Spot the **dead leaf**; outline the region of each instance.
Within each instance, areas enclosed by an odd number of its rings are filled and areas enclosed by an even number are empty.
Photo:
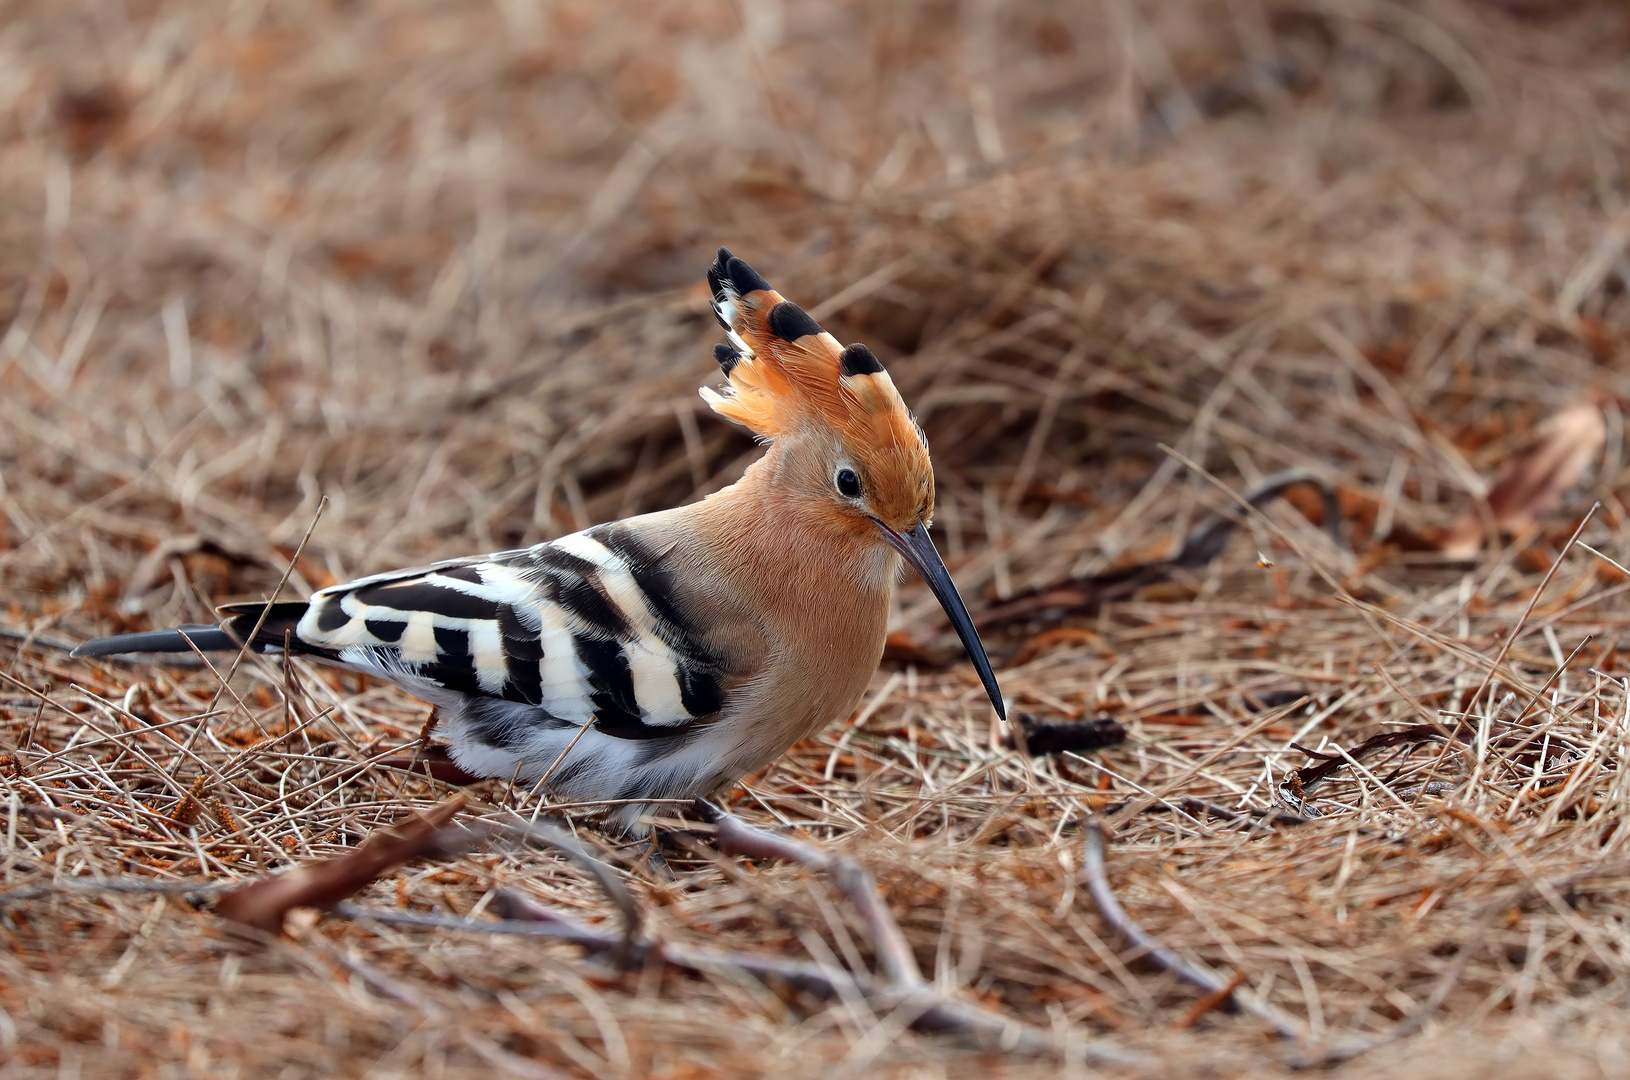
[[[1032,756],[1037,756],[1094,750],[1124,742],[1128,735],[1124,726],[1112,717],[1104,716],[1084,721],[1067,721],[1039,719],[1029,714],[1019,714],[1017,718],[1024,741],[1021,745],[1010,730],[1009,738]]]
[[[423,813],[416,813],[386,829],[374,832],[360,847],[336,857],[299,866],[282,874],[257,880],[224,895],[214,909],[222,918],[272,934],[280,933],[287,913],[294,907],[327,907],[352,895],[372,881],[395,868],[436,850],[439,831],[466,805],[467,799],[460,793]]]
[[[1486,522],[1490,520],[1503,534],[1518,534],[1533,526],[1541,516],[1559,503],[1564,493],[1576,484],[1597,457],[1606,438],[1606,425],[1599,406],[1581,401],[1554,414],[1539,427],[1537,443],[1525,454],[1508,465],[1484,499],[1485,506],[1469,509],[1444,534],[1439,544],[1444,554],[1457,559],[1474,558],[1486,542]]]

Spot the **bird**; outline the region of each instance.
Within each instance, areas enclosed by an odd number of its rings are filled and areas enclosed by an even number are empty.
[[[73,650],[74,657],[244,649],[297,655],[382,678],[433,705],[434,736],[464,773],[540,786],[561,802],[605,805],[604,822],[632,836],[650,831],[642,821],[660,802],[714,798],[857,707],[883,654],[893,591],[907,563],[923,577],[955,628],[999,718],[1007,720],[1003,698],[977,630],[929,532],[935,504],[934,472],[925,435],[876,355],[863,343],[843,344],[723,246],[707,273],[713,311],[727,338],[712,350],[725,382],[699,391],[715,414],[745,427],[766,446],[737,481],[693,503],[598,525],[530,547],[369,576],[316,590],[307,601],[268,601],[222,605],[220,623],[95,638]]]

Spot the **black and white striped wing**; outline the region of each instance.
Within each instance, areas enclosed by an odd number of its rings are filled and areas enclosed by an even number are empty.
[[[613,523],[532,548],[362,579],[316,592],[295,631],[299,640],[353,668],[376,671],[435,700],[449,695],[500,700],[536,708],[539,721],[593,726],[605,734],[634,739],[667,736],[716,716],[722,703],[723,664],[705,648],[675,595],[672,571],[663,565],[664,552],[653,551],[626,527]]]

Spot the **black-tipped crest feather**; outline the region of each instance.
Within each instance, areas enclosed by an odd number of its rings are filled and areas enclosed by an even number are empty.
[[[728,275],[739,296],[755,291],[769,291],[771,287],[751,266],[741,259],[733,257],[728,261]]]
[[[772,307],[767,316],[768,328],[778,337],[790,343],[806,335],[817,335],[823,332],[822,327],[798,305],[790,301],[784,301]]]
[[[713,353],[714,358],[727,377],[742,358],[742,354],[729,343],[719,343],[714,346]]]
[[[840,369],[841,375],[846,377],[853,376],[878,374],[884,371],[883,365],[866,345],[853,342],[844,349],[841,356]]]
[[[737,296],[744,296],[750,292],[770,289],[769,284],[746,262],[732,255],[728,248],[720,247],[716,260],[707,273],[712,294],[716,301],[726,299],[723,283],[727,281]]]

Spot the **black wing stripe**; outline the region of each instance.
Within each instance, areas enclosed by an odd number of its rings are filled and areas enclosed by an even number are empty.
[[[406,622],[381,619],[365,619],[364,625],[370,635],[382,642],[393,644],[399,641],[406,627]]]
[[[352,594],[362,603],[372,607],[383,607],[405,612],[426,611],[452,619],[490,619],[494,617],[496,604],[490,600],[451,588],[421,578],[404,582],[395,582],[361,588]]]
[[[694,720],[684,724],[663,726],[649,725],[627,717],[596,718],[594,726],[597,732],[621,739],[635,741],[666,739],[685,739],[703,725]]]
[[[420,678],[427,679],[452,690],[475,697],[492,697],[481,688],[474,664],[458,665],[437,661],[418,665],[414,673]]]
[[[340,598],[335,596],[323,600],[317,612],[317,626],[319,631],[326,633],[332,633],[347,624],[350,620],[351,616],[343,610]]]
[[[458,666],[473,665],[474,659],[470,649],[470,635],[468,631],[435,625],[432,630],[439,655],[438,662],[458,664]]]
[[[587,559],[550,547],[541,547],[526,551],[507,564],[519,567],[531,578],[551,590],[549,597],[557,602],[566,611],[593,630],[604,636],[626,639],[632,633],[628,622],[596,585],[598,568]]]
[[[593,575],[597,569],[593,563],[576,555],[550,547],[543,547],[523,551],[512,564],[533,572],[533,576],[541,579],[546,578],[551,571],[582,578]]]
[[[472,737],[494,747],[519,747],[538,726],[592,723],[598,731],[618,738],[653,742],[688,737],[720,715],[725,663],[707,648],[664,555],[628,527],[604,526],[589,533],[594,545],[577,542],[500,554],[487,563],[461,562],[366,580],[321,596],[312,615],[313,638],[331,635],[364,658],[360,663],[411,676],[467,697]],[[648,719],[641,698],[650,698]]]
[[[513,607],[505,606],[499,609],[497,620],[506,656],[512,660],[530,663],[534,668],[544,655],[541,637],[538,632],[524,624]]]
[[[679,659],[677,676],[683,706],[691,717],[703,717],[717,713],[722,705],[722,690],[719,678],[724,666],[721,658],[712,653],[699,639],[692,619],[677,599],[675,578],[642,540],[626,527],[606,526],[592,531],[591,535],[621,560],[628,570],[656,621],[656,633]]]
[[[563,574],[556,582],[555,600],[565,610],[585,624],[607,636],[621,639],[630,636],[631,629],[627,621],[592,582],[585,578],[565,578]]]
[[[596,726],[603,729],[605,725],[621,726],[629,724],[644,728],[634,689],[633,680],[627,657],[621,644],[614,640],[600,640],[579,635],[574,637],[574,646],[578,656],[588,671],[588,680],[592,689],[591,698],[596,716]]]
[[[595,530],[591,535],[622,561],[642,593],[652,614],[661,622],[688,638],[692,632],[691,620],[676,602],[674,576],[656,560],[650,548],[627,528],[608,527],[603,530]]]
[[[543,656],[541,637],[523,624],[512,607],[506,606],[500,609],[498,620],[506,664],[506,679],[504,694],[505,698],[535,705],[542,703],[542,689],[540,663]]]
[[[516,701],[535,706],[542,703],[542,689],[540,668],[536,663],[527,664],[516,662],[512,656],[506,667],[507,675],[503,690],[503,697],[508,700]]]
[[[695,668],[688,664],[682,664],[678,673],[682,701],[689,715],[700,718],[718,713],[722,706],[722,691],[718,678],[712,673]]]

